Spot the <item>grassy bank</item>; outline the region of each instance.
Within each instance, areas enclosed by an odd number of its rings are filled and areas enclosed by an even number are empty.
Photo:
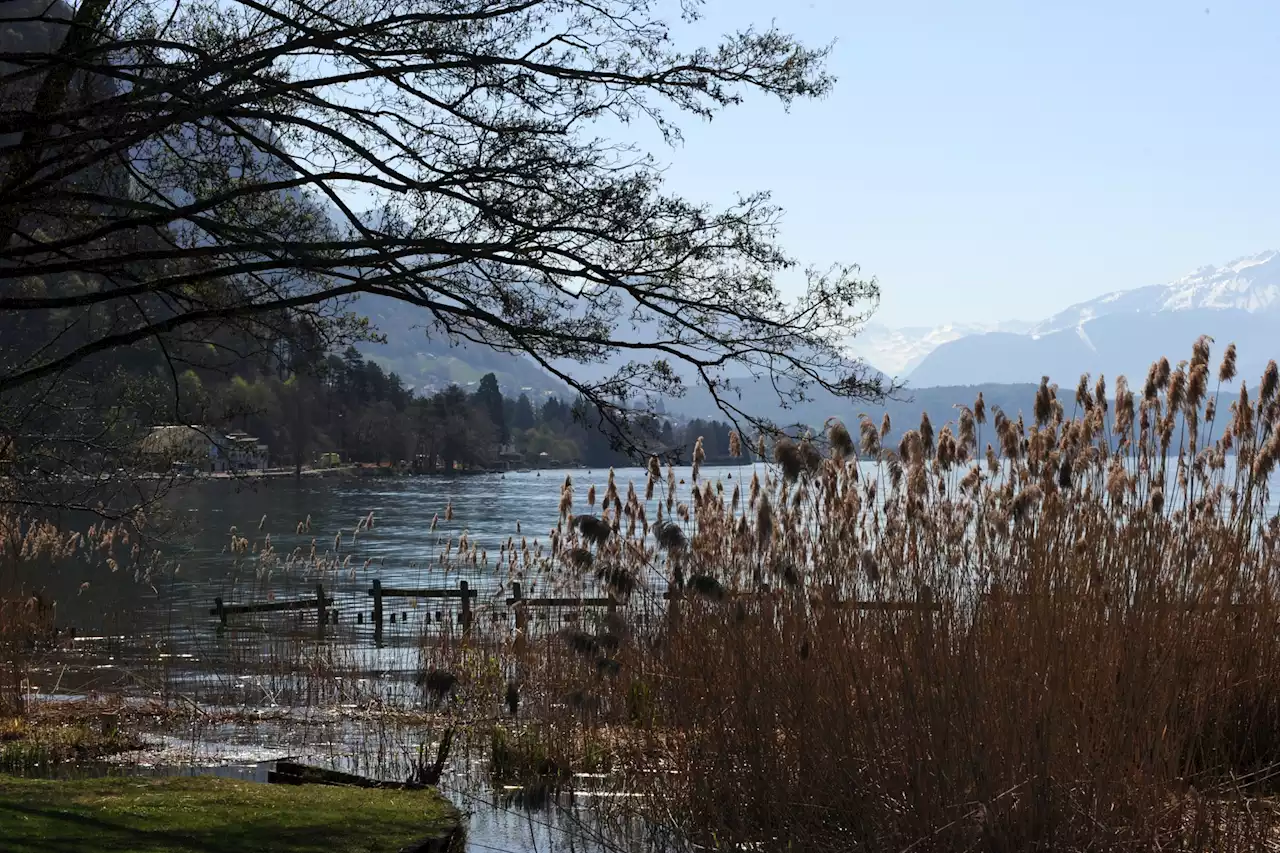
[[[340,787],[265,785],[211,777],[148,779],[125,777],[58,782],[0,776],[0,836],[5,850],[14,853],[44,853],[51,850],[92,850],[119,853],[242,853],[248,851],[351,853],[391,853],[455,831],[459,813],[434,790],[410,791],[372,790]]]

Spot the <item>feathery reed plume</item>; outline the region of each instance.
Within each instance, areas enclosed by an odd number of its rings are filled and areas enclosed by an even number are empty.
[[[454,511],[452,501],[453,500],[449,499],[446,506],[445,517],[446,522],[452,521],[454,517]]]
[[[781,573],[782,580],[789,586],[793,588],[798,588],[801,584],[801,578],[793,563],[788,562],[784,566]]]
[[[1161,384],[1158,379],[1159,373],[1159,363],[1153,362],[1149,368],[1144,387],[1143,396],[1144,400],[1154,400],[1158,392],[1158,389]]]
[[[853,440],[848,430],[840,420],[832,418],[827,420],[827,438],[835,458],[841,460],[854,455],[855,449]]]
[[[1170,375],[1167,386],[1167,403],[1168,409],[1167,416],[1171,419],[1182,406],[1186,398],[1186,374],[1183,367],[1179,366]]]
[[[428,694],[437,702],[443,701],[455,688],[458,683],[457,675],[442,669],[434,668],[426,671],[420,671],[416,679],[417,686],[425,689]]]
[[[594,515],[581,515],[574,518],[574,523],[586,542],[598,547],[604,544],[612,533],[611,525]]]
[[[634,591],[638,584],[638,580],[635,573],[623,567],[615,565],[600,566],[596,571],[597,579],[610,591],[620,597],[626,598]]]
[[[875,553],[871,548],[866,548],[861,552],[860,565],[862,572],[870,583],[875,584],[879,582],[881,578],[881,573],[879,567],[879,562]]]
[[[815,446],[810,438],[807,437],[802,440],[798,446],[798,450],[801,461],[805,471],[812,476],[816,474],[821,469],[823,458],[821,454]]]
[[[1191,367],[1187,385],[1186,402],[1186,407],[1189,413],[1197,412],[1207,393],[1208,373],[1208,365],[1203,362],[1196,362]]]
[[[783,436],[774,443],[774,460],[781,468],[784,479],[788,482],[794,482],[805,468],[798,446],[789,437]]]
[[[710,575],[698,573],[690,576],[687,583],[687,588],[697,594],[710,600],[721,601],[726,598],[727,593],[720,581]]]
[[[1034,413],[1036,424],[1041,427],[1046,426],[1053,414],[1053,398],[1050,390],[1048,377],[1044,376],[1041,380],[1035,399],[1034,408]]]
[[[1093,398],[1095,405],[1105,413],[1108,406],[1106,393],[1107,389],[1105,378],[1103,375],[1099,375],[1098,379],[1095,385]]]
[[[958,447],[950,427],[946,424],[939,435],[935,457],[938,464],[944,472],[956,462],[958,455]]]
[[[698,436],[695,440],[692,457],[692,470],[691,477],[694,482],[698,481],[701,466],[705,458],[704,440],[702,436]]]
[[[961,404],[956,404],[960,411],[958,422],[959,429],[958,440],[960,447],[967,451],[976,451],[975,415],[969,407]]]
[[[600,646],[595,637],[583,630],[576,628],[568,628],[561,631],[561,638],[572,651],[586,658],[596,658],[600,652]]]
[[[562,558],[566,565],[578,571],[585,571],[590,569],[594,561],[594,557],[590,551],[582,547],[574,547],[566,551],[562,554]]]
[[[1233,419],[1231,430],[1239,444],[1240,452],[1245,452],[1247,446],[1251,444],[1254,436],[1253,417],[1253,412],[1246,383],[1242,381],[1239,398],[1233,405]]]
[[[587,503],[589,507],[594,507],[596,500],[596,489],[594,484],[588,487],[587,498]]]
[[[1230,382],[1235,378],[1237,369],[1237,352],[1235,343],[1230,343],[1224,352],[1218,375],[1218,379],[1219,383],[1226,383]]]
[[[558,513],[561,519],[566,519],[570,517],[572,508],[573,494],[573,490],[571,485],[567,485],[562,487],[558,505]]]
[[[1088,387],[1089,373],[1082,373],[1079,379],[1075,395],[1075,401],[1077,406],[1082,410],[1087,411],[1091,409],[1093,404],[1093,400]]]
[[[1264,407],[1275,398],[1277,388],[1280,384],[1280,369],[1275,360],[1270,360],[1267,364],[1261,379],[1259,399],[1260,406]]]
[[[934,449],[934,430],[930,419],[927,412],[922,412],[919,433],[921,444],[922,458],[929,458],[933,455]]]
[[[886,412],[883,417],[880,429],[880,439],[883,440],[888,435],[891,430],[891,421],[888,412]]]
[[[1010,514],[1016,520],[1021,521],[1025,519],[1033,507],[1039,502],[1042,493],[1040,487],[1034,484],[1030,484],[1019,490],[1010,505]]]
[[[1070,456],[1063,456],[1058,473],[1058,484],[1063,490],[1072,488],[1072,466]]]
[[[759,460],[763,460],[767,459],[766,439],[763,432],[758,435],[757,442],[757,457]]]
[[[880,436],[874,424],[869,418],[864,415],[860,420],[861,452],[866,456],[873,456],[878,455],[880,448]]]
[[[1277,460],[1277,455],[1280,451],[1280,431],[1272,431],[1255,458],[1253,471],[1256,479],[1265,482],[1274,470]]]
[[[772,540],[774,533],[774,515],[772,505],[768,494],[763,494],[756,505],[756,533],[758,546],[762,549],[767,547]]]
[[[668,520],[655,526],[655,538],[659,546],[670,552],[683,552],[687,545],[687,539],[680,525]]]
[[[1155,382],[1158,388],[1163,388],[1167,387],[1172,370],[1171,363],[1167,357],[1162,356],[1157,363],[1156,368]]]
[[[899,441],[898,455],[903,465],[910,465],[914,463],[922,463],[924,459],[924,443],[918,431],[914,430],[907,430]]]
[[[661,464],[657,455],[650,455],[647,465],[647,473],[649,478],[653,480],[661,480],[662,476],[661,469]]]
[[[258,525],[258,529],[260,532],[264,528],[267,518],[266,514],[263,514]]]
[[[980,425],[986,424],[986,407],[982,391],[979,391],[973,407],[973,411],[976,422]]]
[[[1157,486],[1150,491],[1149,500],[1149,505],[1152,513],[1158,516],[1162,514],[1164,506],[1164,496],[1163,489]]]
[[[728,451],[730,456],[736,458],[742,456],[742,448],[740,435],[737,430],[730,430],[728,437]]]

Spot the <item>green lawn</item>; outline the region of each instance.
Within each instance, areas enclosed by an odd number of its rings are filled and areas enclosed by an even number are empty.
[[[329,853],[392,853],[447,831],[458,823],[458,811],[434,790],[409,791],[320,786],[269,785],[210,777],[159,779],[119,777],[61,782],[0,776],[0,848],[7,853],[60,853],[64,851],[100,851],[104,853],[303,853],[308,850]]]

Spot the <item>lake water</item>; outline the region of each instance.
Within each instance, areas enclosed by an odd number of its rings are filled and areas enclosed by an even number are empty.
[[[229,617],[224,629],[210,612],[217,598],[229,605],[314,597],[317,583],[335,600],[338,624],[327,626],[327,646],[355,670],[350,683],[367,693],[321,697],[350,709],[371,696],[407,703],[420,699],[413,685],[424,631],[456,631],[457,601],[389,599],[381,644],[374,641],[368,590],[374,578],[389,587],[456,587],[461,579],[479,591],[475,616],[492,632],[510,623],[508,569],[494,566],[501,546],[509,536],[544,542],[557,521],[565,476],[574,479],[574,512],[587,512],[586,493],[593,484],[602,499],[609,471],[544,470],[450,477],[325,478],[203,481],[184,488],[171,503],[186,529],[166,546],[172,567],[148,580],[93,565],[73,565],[40,580],[57,603],[59,624],[76,626],[75,651],[34,674],[36,689],[79,694],[121,691],[146,698],[178,691],[209,709],[247,707],[317,716],[313,698],[268,660],[297,652],[287,639],[314,637],[316,612]],[[261,760],[287,756],[391,779],[403,774],[385,767],[406,761],[400,732],[379,756],[357,756],[383,737],[342,721],[318,725],[310,718],[306,727],[285,723],[204,729],[184,737],[166,737],[162,754],[147,757],[144,772],[214,772],[246,778],[266,778]],[[456,769],[445,790],[470,813],[468,850],[524,851],[621,849],[621,839],[591,816],[592,794],[538,809],[525,809],[512,792],[493,791],[484,784],[485,774]],[[277,565],[268,571],[253,554],[238,559],[227,550],[233,527],[259,550],[268,538],[276,554],[333,550],[335,533],[343,533],[336,562],[322,568]],[[438,556],[464,533],[489,553],[489,565],[444,568]],[[731,484],[751,479],[752,467],[704,468],[703,476]],[[645,470],[635,467],[615,472],[621,495],[632,481],[643,496]],[[372,512],[375,524],[353,537],[353,529]],[[686,497],[692,470],[677,468]],[[310,517],[311,533],[297,533],[298,524]],[[545,617],[549,628],[560,627],[553,611]],[[539,593],[527,579],[526,594]]]
[[[39,690],[82,693],[120,691],[155,697],[174,689],[208,707],[307,708],[328,702],[354,708],[370,697],[404,703],[418,701],[411,677],[418,671],[423,633],[456,631],[457,601],[388,599],[382,641],[375,643],[368,590],[375,578],[388,587],[455,587],[463,580],[479,592],[475,617],[498,634],[511,622],[508,570],[495,566],[500,547],[510,537],[543,541],[558,520],[561,491],[566,475],[574,479],[574,512],[585,513],[588,487],[603,496],[609,471],[547,470],[452,477],[324,478],[204,481],[185,487],[171,504],[186,530],[166,546],[172,568],[146,580],[95,565],[74,565],[40,580],[57,603],[59,623],[79,629],[74,653],[35,674]],[[480,786],[457,784],[451,794],[472,812],[470,850],[607,849],[589,838],[603,830],[576,809],[527,810]],[[297,741],[286,723],[264,736],[264,729],[204,731],[185,762],[220,766],[223,773],[253,776],[262,772],[254,761],[284,754],[360,771],[370,765],[352,766],[354,744],[368,744],[370,735],[334,724]],[[225,629],[210,612],[217,598],[229,605],[314,597],[317,584],[333,599],[338,623],[326,626],[326,646],[344,658],[351,682],[318,700],[272,659],[297,652],[289,640],[316,636],[315,610],[271,615],[268,631],[261,616],[230,616]],[[342,533],[336,557],[323,566],[266,564],[253,554],[237,557],[228,552],[232,527],[259,551],[268,542],[281,557],[299,551],[333,555],[335,534]],[[489,554],[488,565],[442,567],[438,557],[464,533]],[[703,469],[703,478],[747,486],[754,469],[747,466]],[[622,495],[631,481],[643,495],[645,470],[633,467],[615,472]],[[690,468],[675,469],[682,497],[688,495]],[[372,512],[373,529],[352,532]],[[560,627],[554,611],[546,616],[547,629]],[[298,533],[298,524],[310,517],[311,532]],[[525,578],[526,594],[540,592]]]

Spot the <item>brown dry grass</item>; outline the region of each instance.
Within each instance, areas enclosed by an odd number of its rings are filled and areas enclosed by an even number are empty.
[[[776,441],[777,475],[740,491],[694,480],[685,491],[651,468],[649,490],[661,492],[657,518],[646,518],[640,500],[606,500],[601,516],[616,533],[601,543],[586,542],[571,522],[562,525],[553,553],[587,548],[594,572],[659,573],[685,594],[658,632],[637,632],[615,655],[622,668],[605,678],[566,643],[536,666],[550,695],[587,687],[586,726],[612,721],[679,734],[666,756],[679,772],[653,786],[654,810],[706,843],[806,850],[1252,849],[1269,843],[1274,814],[1260,805],[1280,764],[1279,521],[1268,511],[1268,486],[1280,449],[1276,369],[1270,366],[1255,401],[1244,387],[1229,408],[1212,394],[1207,340],[1201,340],[1187,363],[1156,363],[1140,396],[1120,382],[1113,397],[1083,378],[1072,401],[1044,382],[1027,418],[965,406],[936,434],[927,419],[893,450],[879,447],[882,431],[864,422],[858,450],[843,427],[832,423],[823,448],[813,439]],[[836,602],[911,602],[924,598],[938,609],[918,612],[849,608]],[[1218,373],[1229,386],[1234,360],[1228,357]]]

